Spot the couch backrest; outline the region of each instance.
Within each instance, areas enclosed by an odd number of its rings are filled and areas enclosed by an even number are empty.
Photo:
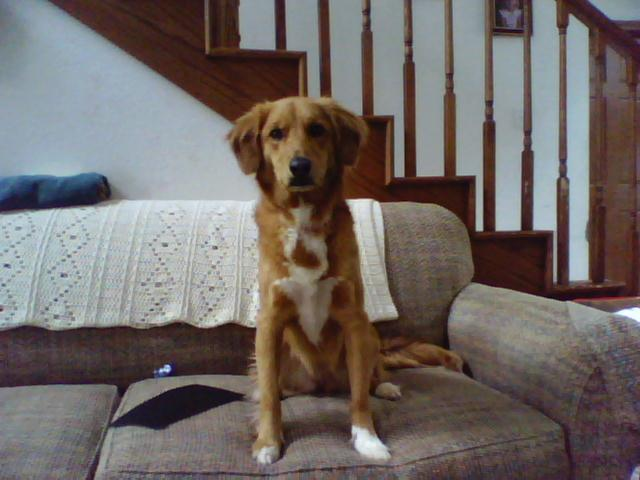
[[[474,272],[469,237],[465,226],[453,213],[437,205],[404,202],[400,203],[382,203],[382,209],[385,225],[386,261],[390,290],[400,316],[399,321],[377,324],[383,336],[405,335],[420,338],[439,345],[446,344],[446,321],[451,303],[460,290],[470,283]]]
[[[125,388],[131,382],[150,377],[155,369],[166,363],[173,363],[178,374],[224,373],[240,374],[246,371],[253,348],[253,330],[236,325],[225,325],[211,329],[200,329],[182,323],[143,330],[123,327],[102,329],[84,328],[75,330],[53,331],[32,327],[24,327],[0,332],[0,386],[54,383],[111,383]],[[390,289],[400,316],[400,320],[376,324],[383,336],[408,335],[443,345],[446,340],[446,320],[450,304],[460,290],[470,282],[473,272],[468,234],[463,224],[450,212],[439,206],[409,203],[386,203],[381,205],[385,223],[386,257]]]

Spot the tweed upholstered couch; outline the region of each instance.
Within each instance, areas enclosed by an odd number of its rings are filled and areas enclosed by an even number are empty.
[[[626,479],[640,462],[640,329],[634,321],[607,315],[574,303],[563,303],[472,283],[473,268],[467,231],[453,214],[435,205],[383,204],[388,278],[401,319],[377,325],[383,335],[411,334],[441,345],[449,344],[468,362],[473,378],[438,368],[397,371],[393,376],[405,395],[397,402],[372,399],[379,434],[393,452],[389,463],[379,464],[361,458],[349,444],[348,398],[299,396],[283,401],[286,447],[283,458],[269,466],[259,466],[250,458],[252,404],[238,401],[200,414],[159,431],[136,427],[108,428],[110,421],[152,396],[179,385],[199,383],[246,392],[250,385],[244,374],[252,347],[252,330],[232,324],[203,330],[180,323],[146,330],[124,328],[51,331],[28,326],[0,332],[0,479],[55,479],[97,478],[102,479],[191,479],[275,476],[282,478],[579,479]],[[180,376],[150,380],[154,368],[173,361]]]

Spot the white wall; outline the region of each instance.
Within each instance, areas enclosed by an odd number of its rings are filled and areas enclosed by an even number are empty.
[[[44,0],[0,0],[0,171],[2,175],[29,173],[67,174],[97,169],[109,177],[118,196],[128,198],[253,198],[256,193],[249,179],[241,177],[223,138],[230,125],[225,120],[152,71]],[[533,71],[534,81],[535,229],[555,228],[555,181],[557,177],[557,36],[554,0],[535,0],[534,5]],[[459,175],[477,175],[478,223],[481,228],[482,197],[483,45],[483,1],[459,0],[454,2]],[[497,164],[498,187],[497,216],[499,229],[519,229],[520,217],[520,153],[522,149],[522,43],[520,38],[495,37],[496,120],[498,141]],[[439,176],[443,171],[442,95],[444,91],[443,26],[443,0],[414,0],[414,38],[418,93],[418,174]],[[587,30],[574,20],[569,33],[569,175],[571,179],[571,278],[586,278],[588,273],[585,233],[588,199],[588,69]],[[373,0],[376,113],[396,115],[396,173],[402,173],[402,72],[403,50],[402,11],[400,0]],[[334,95],[352,109],[360,112],[360,0],[331,0],[332,63]],[[288,48],[309,51],[309,94],[319,94],[316,0],[288,0],[287,5]],[[274,48],[273,1],[269,0],[241,0],[242,46],[249,48]],[[636,0],[602,0],[593,2],[616,19],[640,19],[640,3]]]
[[[94,170],[107,175],[117,196],[127,198],[195,199],[200,198],[250,199],[255,197],[253,183],[240,174],[232,155],[223,139],[229,127],[228,122],[183,91],[45,0],[0,0],[0,175],[43,173],[64,175]]]

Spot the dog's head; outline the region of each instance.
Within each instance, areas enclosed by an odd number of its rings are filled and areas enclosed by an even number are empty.
[[[237,120],[228,137],[241,169],[246,174],[255,174],[261,189],[281,199],[289,198],[293,194],[324,190],[341,178],[344,165],[354,165],[366,137],[368,129],[364,121],[329,98],[312,99],[304,97],[292,97],[259,104]]]

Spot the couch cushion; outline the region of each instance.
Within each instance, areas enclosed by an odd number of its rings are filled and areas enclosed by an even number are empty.
[[[116,387],[104,385],[52,385],[5,388],[0,388],[0,477],[4,479],[77,479],[90,478],[97,463],[97,456],[106,428],[118,401]]]
[[[283,409],[286,446],[283,458],[272,465],[261,468],[251,457],[252,428],[250,418],[255,406],[246,401],[232,403],[200,414],[157,431],[133,426],[109,429],[104,444],[96,477],[100,479],[193,479],[250,477],[274,475],[278,478],[371,478],[522,479],[555,479],[568,477],[568,462],[564,448],[563,432],[558,425],[532,409],[462,375],[438,368],[407,370],[395,373],[394,380],[402,386],[405,396],[397,402],[372,399],[379,433],[392,451],[392,458],[387,464],[377,464],[359,456],[348,442],[350,429],[347,398],[299,396],[283,400]],[[217,386],[246,393],[251,385],[245,376],[193,376],[144,381],[131,386],[126,393],[116,416],[123,414],[147,399],[169,389],[193,383]]]
[[[400,317],[398,321],[377,323],[376,326],[383,336],[407,335],[422,338],[432,343],[445,345],[446,323],[451,303],[460,290],[470,283],[474,271],[469,236],[464,224],[453,213],[438,205],[403,202],[403,203],[381,203],[385,226],[386,258],[389,287]]]

